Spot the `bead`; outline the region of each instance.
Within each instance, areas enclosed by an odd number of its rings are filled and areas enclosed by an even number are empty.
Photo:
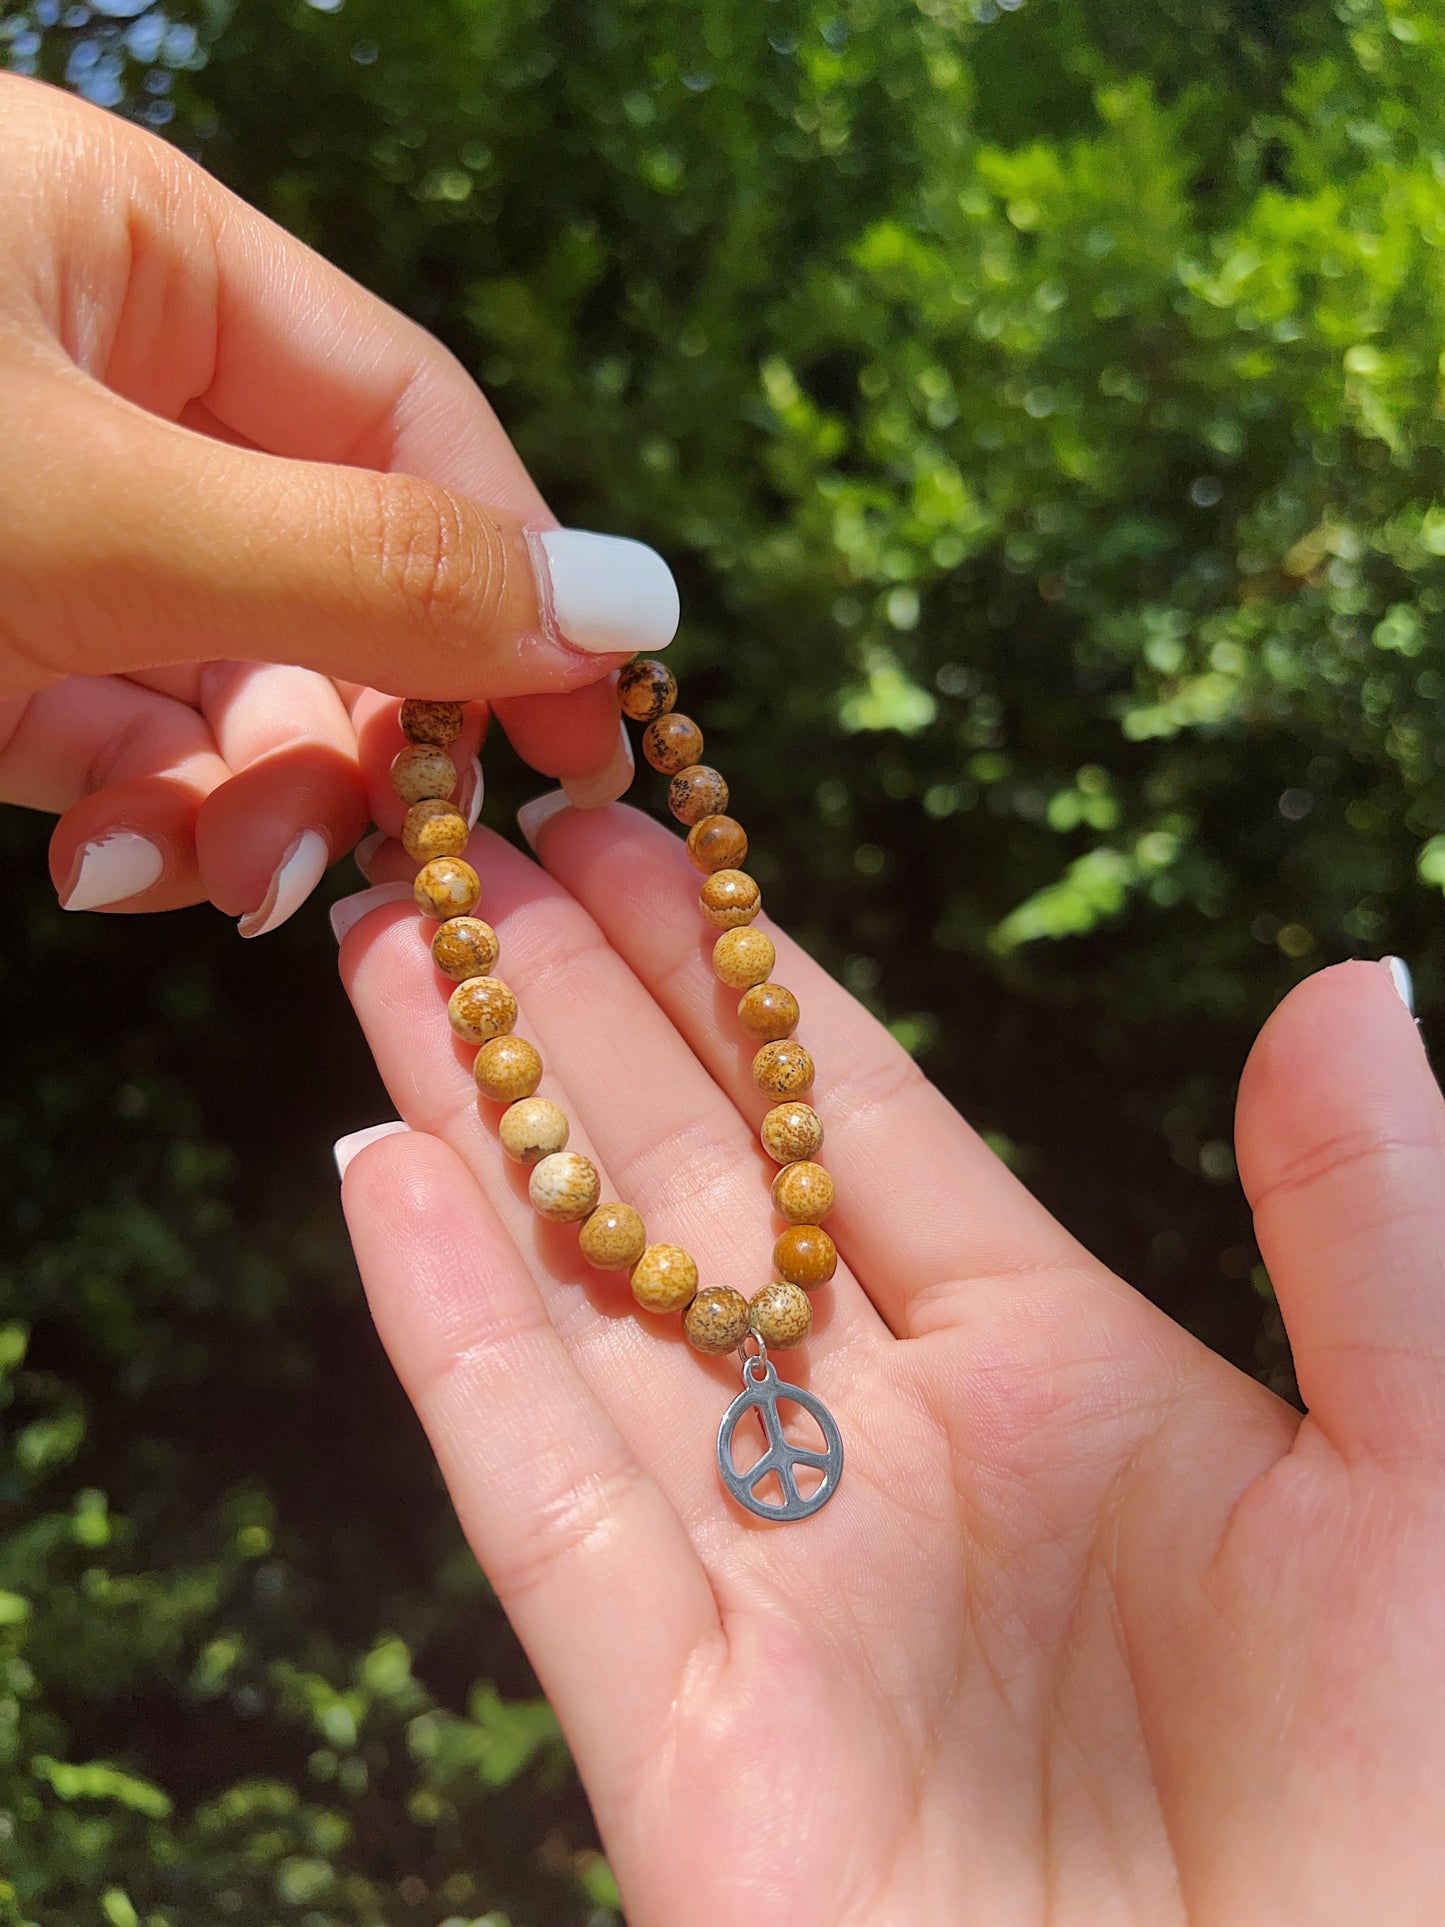
[[[480,1095],[493,1101],[509,1104],[531,1097],[540,1081],[543,1067],[540,1054],[529,1041],[504,1033],[481,1046],[474,1061],[473,1072]]]
[[[401,834],[402,845],[415,862],[424,863],[436,857],[459,856],[465,850],[470,833],[466,821],[450,802],[429,797],[414,804],[406,811]]]
[[[645,759],[653,769],[670,777],[700,762],[704,746],[703,733],[694,720],[677,712],[672,712],[659,717],[649,724],[642,736],[641,745]]]
[[[457,983],[472,977],[489,975],[499,958],[500,947],[496,932],[485,921],[471,917],[456,917],[444,921],[434,933],[431,946],[433,961],[441,973]]]
[[[719,772],[708,766],[699,764],[674,776],[669,784],[668,805],[673,817],[686,826],[693,826],[704,816],[725,812],[729,801],[728,785]]]
[[[499,979],[489,976],[480,976],[459,983],[448,999],[448,1017],[455,1031],[466,1043],[481,1044],[512,1029],[518,1017],[517,1001],[509,986]]]
[[[721,982],[734,989],[744,990],[762,983],[768,978],[776,960],[775,946],[766,934],[750,927],[742,927],[719,935],[713,947],[712,959],[715,972]]]
[[[752,922],[761,910],[761,895],[757,883],[744,872],[734,869],[722,869],[709,876],[701,889],[699,901],[704,915],[715,928],[728,929]]]
[[[709,1355],[722,1355],[736,1350],[749,1330],[749,1305],[743,1295],[730,1287],[708,1286],[699,1291],[684,1313],[683,1324],[687,1339],[696,1350]]]
[[[772,1349],[789,1349],[806,1337],[812,1321],[812,1307],[807,1293],[795,1284],[780,1282],[766,1285],[753,1295],[748,1307],[750,1328]]]
[[[569,1121],[559,1105],[548,1099],[529,1096],[511,1104],[503,1114],[498,1126],[499,1138],[506,1155],[524,1166],[534,1166],[544,1158],[563,1151],[569,1136]]]
[[[414,886],[414,900],[423,914],[441,920],[472,913],[480,902],[481,886],[476,871],[463,859],[456,857],[440,857],[427,862],[417,875]]]
[[[617,686],[619,701],[623,712],[634,721],[647,724],[672,709],[677,699],[677,683],[665,665],[653,659],[640,659],[630,664],[620,672]]]
[[[815,1073],[813,1061],[807,1050],[793,1039],[770,1042],[757,1051],[753,1061],[752,1072],[757,1087],[766,1095],[779,1100],[802,1093],[811,1087]]]
[[[464,724],[464,705],[458,702],[409,699],[402,703],[399,720],[402,730],[410,742],[428,744],[445,749],[461,735]]]
[[[836,1198],[835,1186],[830,1174],[821,1165],[809,1160],[800,1160],[784,1166],[775,1176],[771,1192],[774,1209],[791,1224],[819,1225],[832,1209]]]
[[[746,832],[736,820],[726,815],[715,814],[701,819],[690,831],[687,838],[688,853],[695,866],[704,873],[738,866],[745,859],[748,846]]]
[[[579,1248],[584,1259],[596,1269],[611,1271],[627,1269],[635,1265],[646,1249],[646,1229],[640,1214],[630,1206],[622,1203],[608,1202],[599,1205],[580,1228]]]
[[[800,1019],[799,1005],[793,994],[783,986],[770,982],[761,982],[747,990],[738,1005],[738,1017],[745,1031],[760,1042],[776,1041],[791,1036]]]
[[[761,1142],[771,1158],[781,1164],[814,1158],[823,1144],[823,1125],[817,1113],[809,1104],[799,1101],[779,1103],[765,1115],[760,1128]]]
[[[680,1311],[694,1299],[698,1285],[698,1269],[691,1255],[680,1247],[656,1243],[646,1247],[631,1274],[633,1296],[641,1307],[654,1312]]]
[[[456,787],[458,778],[456,766],[444,748],[427,743],[410,743],[398,753],[391,766],[390,776],[396,793],[404,804],[411,805],[424,799],[449,798]]]
[[[600,1193],[600,1176],[590,1160],[578,1153],[562,1151],[545,1157],[532,1168],[528,1189],[533,1208],[543,1217],[554,1222],[574,1222],[588,1216],[596,1207]]]
[[[829,1234],[818,1226],[804,1224],[791,1227],[780,1236],[774,1247],[774,1266],[783,1281],[807,1289],[814,1289],[830,1281],[835,1274],[837,1263],[837,1250]]]

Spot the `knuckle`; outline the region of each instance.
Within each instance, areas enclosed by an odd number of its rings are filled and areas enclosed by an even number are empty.
[[[353,559],[359,573],[377,583],[384,600],[399,602],[433,642],[440,645],[475,644],[477,627],[493,617],[504,593],[504,561],[495,525],[448,491],[400,474],[380,474],[368,477],[362,489],[362,510],[353,533]]]

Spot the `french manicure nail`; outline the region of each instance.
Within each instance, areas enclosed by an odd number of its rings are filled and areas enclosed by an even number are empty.
[[[329,849],[325,838],[317,830],[304,830],[293,840],[273,875],[260,905],[239,919],[237,927],[242,937],[253,938],[271,932],[289,919],[316,887],[329,863]]]
[[[456,798],[457,807],[466,820],[469,828],[475,828],[480,816],[484,795],[484,779],[480,759],[474,756],[459,783]]]
[[[413,896],[413,885],[399,881],[374,886],[340,899],[331,905],[329,914],[332,931],[339,946],[351,929],[372,911],[389,904],[411,900]]]
[[[1387,955],[1380,960],[1388,972],[1395,990],[1408,1011],[1414,1016],[1415,1009],[1412,973],[1404,960],[1397,956]]]
[[[626,725],[619,716],[619,732],[617,741],[607,761],[599,767],[581,775],[562,778],[562,787],[570,804],[579,809],[596,808],[618,800],[629,788],[635,772],[634,757]]]
[[[655,550],[636,540],[578,530],[527,531],[540,584],[544,614],[549,612],[556,631],[576,648],[592,653],[628,653],[665,648],[676,633],[681,608],[671,569]]]
[[[72,912],[99,908],[127,900],[155,884],[165,869],[162,851],[150,839],[135,832],[115,832],[83,846],[74,879],[63,898],[61,907]]]
[[[378,829],[369,833],[358,842],[352,853],[354,861],[363,875],[369,878],[371,864],[377,852],[387,840],[386,832]]]
[[[386,1137],[408,1132],[410,1127],[403,1121],[396,1120],[363,1129],[340,1138],[334,1143],[333,1152],[339,1178],[343,1178],[349,1165],[358,1153],[368,1145]]]
[[[564,790],[559,788],[536,797],[520,807],[517,813],[518,825],[528,845],[535,852],[540,831],[548,820],[570,806],[570,799]]]

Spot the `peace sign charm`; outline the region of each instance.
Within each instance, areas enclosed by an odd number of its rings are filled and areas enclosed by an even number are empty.
[[[780,1380],[759,1339],[760,1351],[744,1355],[743,1368],[744,1389],[727,1408],[720,1425],[717,1443],[718,1466],[724,1483],[734,1500],[756,1515],[770,1521],[785,1522],[805,1518],[821,1509],[839,1485],[843,1461],[842,1438],[835,1420],[820,1400],[802,1388]],[[790,1400],[808,1411],[822,1430],[826,1449],[822,1453],[796,1445],[785,1438],[777,1409],[780,1399]],[[733,1436],[740,1420],[751,1409],[758,1409],[767,1443],[764,1452],[744,1471],[738,1472],[732,1456]],[[822,1483],[806,1498],[800,1493],[792,1468],[801,1463],[821,1470]],[[755,1487],[771,1473],[776,1473],[784,1495],[781,1505],[758,1498]]]

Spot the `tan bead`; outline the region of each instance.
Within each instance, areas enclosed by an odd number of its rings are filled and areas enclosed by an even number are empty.
[[[771,1192],[774,1210],[791,1224],[819,1225],[832,1209],[836,1198],[835,1186],[830,1174],[821,1165],[809,1160],[802,1160],[785,1165],[775,1176]]]
[[[500,946],[495,930],[483,920],[471,917],[459,917],[446,920],[439,926],[432,939],[432,959],[441,973],[457,983],[472,977],[489,975],[499,958]]]
[[[440,857],[427,862],[417,875],[414,886],[414,900],[423,914],[441,920],[469,914],[476,909],[481,897],[481,884],[476,872],[464,859],[456,857]]]
[[[506,1154],[516,1162],[529,1167],[563,1150],[569,1138],[569,1122],[561,1107],[549,1099],[529,1096],[511,1104],[503,1114],[498,1127],[499,1139]]]
[[[543,1217],[554,1222],[575,1222],[588,1216],[596,1207],[600,1193],[600,1176],[591,1161],[580,1154],[563,1151],[545,1157],[532,1168],[528,1189],[533,1208]]]
[[[816,1225],[805,1224],[791,1227],[780,1236],[774,1247],[774,1266],[783,1281],[807,1289],[814,1289],[830,1281],[835,1274],[837,1263],[836,1247],[828,1233]]]
[[[456,766],[444,749],[428,743],[410,743],[394,758],[390,773],[394,789],[403,803],[411,805],[424,799],[443,799],[452,795],[458,780]]]
[[[542,1060],[534,1044],[510,1034],[504,1034],[489,1041],[480,1048],[474,1061],[473,1072],[480,1095],[493,1101],[511,1104],[533,1095],[542,1076]]]
[[[750,1328],[772,1349],[787,1349],[799,1344],[806,1336],[812,1323],[812,1307],[807,1293],[794,1283],[780,1282],[766,1285],[753,1295],[748,1307]]]
[[[779,1100],[805,1092],[812,1086],[815,1073],[813,1061],[806,1049],[793,1039],[770,1042],[757,1051],[753,1061],[752,1072],[757,1087],[766,1095]]]
[[[704,746],[703,732],[694,720],[677,712],[672,712],[659,717],[649,724],[642,736],[641,745],[645,759],[653,769],[664,775],[672,776],[700,762]]]
[[[445,749],[461,735],[464,724],[464,705],[458,702],[409,699],[402,704],[399,719],[402,730],[410,742],[428,744]]]
[[[728,785],[719,772],[706,765],[699,765],[683,771],[671,779],[668,792],[668,806],[674,817],[685,826],[693,826],[705,816],[726,811],[729,800]]]
[[[677,699],[677,683],[665,665],[653,659],[638,659],[622,670],[617,683],[618,698],[623,712],[634,721],[648,723],[671,710]]]
[[[728,929],[751,923],[761,910],[761,893],[755,880],[738,869],[722,869],[709,876],[701,889],[699,901],[704,915],[715,928]]]
[[[699,1291],[684,1313],[683,1324],[687,1339],[696,1350],[709,1355],[722,1355],[736,1350],[749,1331],[749,1305],[743,1295],[730,1287],[708,1286]]]
[[[776,960],[775,946],[766,934],[751,927],[741,927],[720,934],[714,944],[712,958],[714,971],[721,982],[733,989],[744,990],[762,983],[768,978]]]
[[[748,846],[746,833],[740,823],[726,815],[715,814],[701,819],[690,831],[687,838],[688,853],[695,866],[704,873],[738,866],[745,859]]]
[[[698,1273],[696,1263],[688,1252],[677,1246],[657,1244],[647,1246],[632,1271],[631,1284],[634,1297],[640,1306],[654,1312],[679,1311],[689,1304],[697,1293]]]
[[[481,1044],[514,1028],[518,1015],[517,1001],[509,986],[499,979],[489,976],[480,976],[459,983],[448,999],[448,1017],[456,1033],[467,1043]]]
[[[814,1158],[822,1146],[824,1133],[821,1120],[812,1106],[800,1101],[779,1103],[765,1115],[760,1128],[761,1142],[771,1158],[781,1164]]]
[[[737,1006],[739,1019],[747,1034],[763,1043],[790,1037],[800,1019],[799,1005],[793,994],[783,986],[770,982],[762,982],[747,990]]]
[[[596,1208],[581,1227],[579,1235],[579,1248],[584,1259],[595,1268],[608,1271],[628,1269],[635,1265],[646,1249],[646,1232],[643,1219],[635,1209],[623,1203],[605,1201]]]
[[[429,797],[414,804],[406,812],[401,831],[402,846],[415,861],[422,863],[441,856],[459,856],[465,850],[470,834],[466,821],[449,801]]]

